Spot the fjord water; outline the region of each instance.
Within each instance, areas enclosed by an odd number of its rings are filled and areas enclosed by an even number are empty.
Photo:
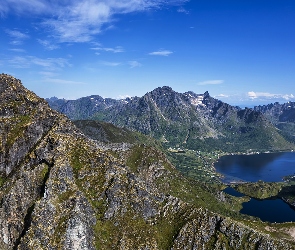
[[[221,157],[215,165],[216,171],[220,173],[224,176],[224,182],[245,181],[255,182],[261,180],[267,182],[277,182],[282,181],[284,176],[295,175],[295,152],[285,152],[283,153],[266,153],[247,155],[230,155]]]

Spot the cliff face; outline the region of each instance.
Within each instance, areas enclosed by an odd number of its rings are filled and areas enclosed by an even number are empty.
[[[286,240],[276,239],[233,220],[207,210],[196,193],[205,191],[199,191],[178,173],[161,152],[149,146],[117,146],[115,150],[89,139],[76,128],[68,118],[50,109],[45,101],[23,87],[18,79],[2,74],[0,78],[0,135],[1,147],[0,156],[1,162],[0,177],[0,249],[150,249],[293,249],[293,245]],[[187,194],[193,194],[190,199],[185,198]]]

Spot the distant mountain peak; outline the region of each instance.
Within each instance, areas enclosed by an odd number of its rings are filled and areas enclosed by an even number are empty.
[[[167,93],[175,92],[171,87],[167,86],[162,86],[164,87],[158,87],[151,91],[150,93],[156,93],[161,95]]]
[[[204,96],[204,98],[206,98],[210,97],[210,95],[208,91],[207,91],[203,94]]]

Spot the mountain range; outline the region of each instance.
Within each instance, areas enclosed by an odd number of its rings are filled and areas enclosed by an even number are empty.
[[[274,120],[279,121],[267,107],[257,107],[253,109],[243,109],[225,103],[210,96],[208,92],[201,94],[196,94],[190,91],[185,93],[179,93],[174,91],[169,87],[165,86],[157,88],[141,97],[128,98],[123,100],[105,99],[99,96],[91,96],[69,101],[62,99],[53,98],[47,99],[50,106],[60,112],[66,115],[73,120],[87,119],[104,121],[115,125],[119,127],[123,127],[149,135],[159,140],[167,147],[179,147],[188,149],[205,151],[222,150],[229,152],[250,151],[268,151],[287,150],[294,149],[293,139],[286,129],[287,126],[293,126],[294,122],[291,121],[282,125],[282,122],[273,122]],[[294,109],[292,105],[289,111]]]
[[[294,249],[295,245],[288,225],[264,223],[260,221],[239,213],[242,201],[226,194],[211,186],[186,178],[178,172],[151,137],[114,127],[107,123],[74,121],[79,126],[87,129],[85,134],[66,116],[50,108],[46,101],[25,88],[17,78],[1,73],[0,78],[0,249],[51,249],[80,250],[107,249]],[[188,125],[191,120],[189,115],[199,103],[188,104],[194,94],[180,94],[173,97],[183,105],[169,116],[172,110],[167,107],[166,97],[160,98],[163,106],[153,112],[165,117],[168,124],[177,129],[177,121],[186,117]],[[205,109],[203,119],[213,123],[213,127],[205,128],[202,140],[223,136],[220,131],[211,131],[222,115],[219,103],[205,94],[196,99],[203,103],[197,109]],[[131,106],[143,107],[142,112],[152,107],[151,99],[137,98],[128,104],[121,101],[122,111]],[[255,118],[236,108],[226,106],[232,116],[239,114],[238,119],[244,124]],[[254,122],[270,125],[262,116]],[[219,108],[206,113],[206,105]],[[149,130],[149,125],[154,124],[150,119],[147,126],[141,128]],[[188,107],[186,113],[179,113],[184,107]],[[134,119],[129,124],[136,124]],[[160,88],[156,92],[165,90]],[[95,137],[91,139],[87,134]]]

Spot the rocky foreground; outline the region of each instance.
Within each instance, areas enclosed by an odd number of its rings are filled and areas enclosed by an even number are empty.
[[[78,130],[68,118],[49,108],[45,101],[23,87],[20,81],[3,73],[0,77],[0,238],[0,249],[145,249],[294,249],[292,242],[285,239],[279,239],[264,232],[249,227],[245,224],[209,211],[198,203],[197,193],[191,202],[183,198],[186,192],[193,193],[195,189],[179,174],[162,153],[152,147],[127,145],[113,149],[88,138]]]

